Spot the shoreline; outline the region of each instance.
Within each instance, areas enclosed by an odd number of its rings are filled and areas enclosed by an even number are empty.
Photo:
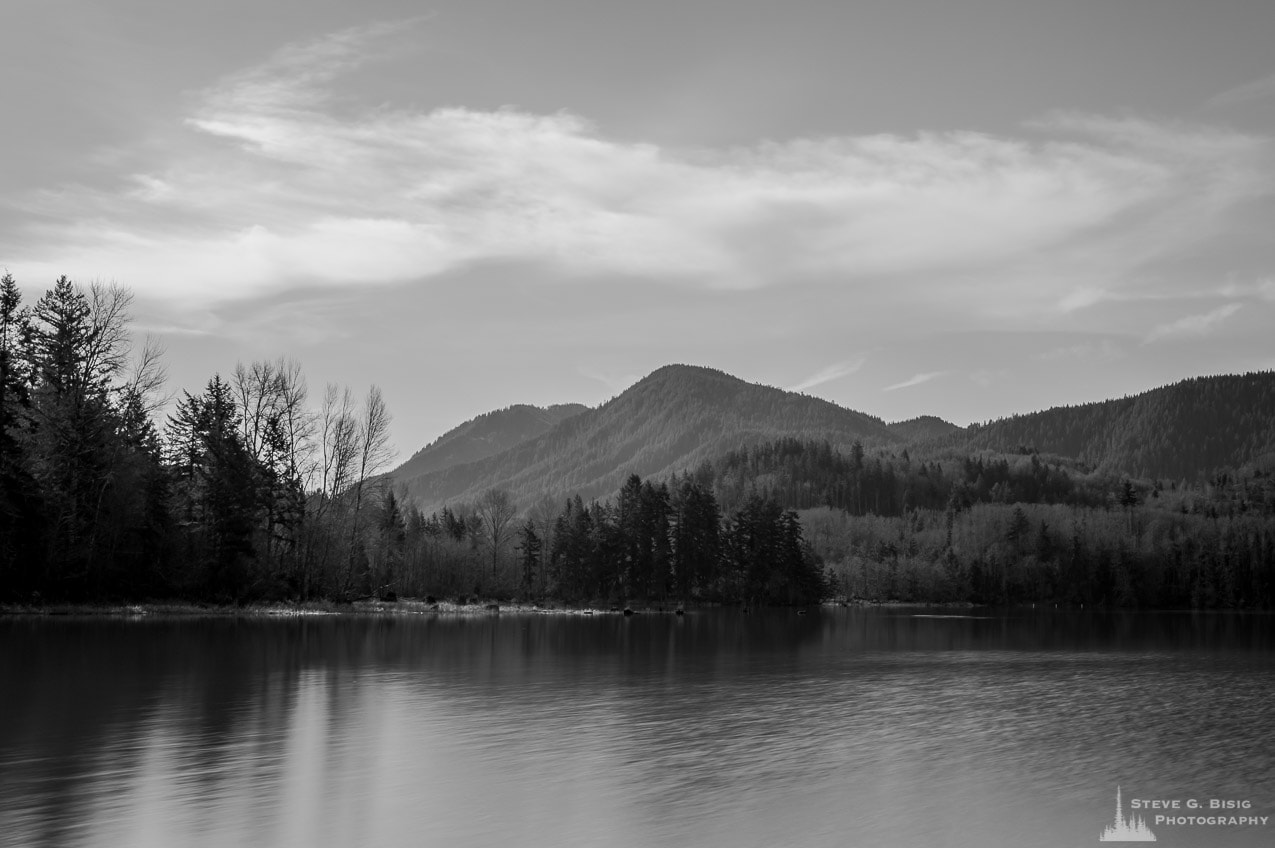
[[[535,603],[486,600],[464,603],[448,600],[429,601],[415,598],[404,598],[396,601],[362,600],[351,602],[322,601],[267,603],[241,605],[172,601],[152,601],[129,603],[100,603],[0,604],[0,617],[160,617],[241,617],[256,618],[312,616],[371,615],[381,616],[519,614],[576,615],[672,615],[706,610],[737,609],[742,605],[711,603],[686,605],[670,604],[621,607],[610,605],[572,605],[559,602]],[[828,601],[790,609],[833,608],[889,608],[972,609],[978,606],[967,602],[928,603],[920,602],[872,601],[856,599],[848,601]]]
[[[742,605],[709,603],[684,606],[672,604],[625,607],[584,605],[578,606],[554,602],[542,603],[483,601],[461,603],[449,600],[428,601],[423,599],[406,598],[395,601],[363,600],[345,603],[319,601],[237,605],[171,601],[151,601],[136,603],[57,603],[36,605],[8,603],[0,604],[0,618],[100,617],[109,618],[283,618],[317,616],[374,616],[378,617],[498,615],[502,614],[576,616],[611,615],[678,615],[713,610],[740,609]],[[1270,613],[1262,610],[1141,609],[1054,607],[1031,605],[992,607],[965,602],[912,602],[853,599],[846,601],[826,601],[808,606],[768,607],[763,609],[789,609],[803,614],[812,609],[944,610],[963,611],[995,609],[1000,611],[1033,612],[1117,613],[1126,612],[1155,613]]]
[[[0,617],[176,617],[261,618],[323,616],[493,615],[502,613],[568,615],[611,615],[640,614],[673,615],[680,610],[689,611],[712,606],[683,608],[675,605],[618,608],[607,606],[574,606],[563,604],[484,601],[462,603],[446,600],[401,599],[396,601],[363,600],[345,603],[325,601],[236,605],[183,602],[98,603],[0,604]]]

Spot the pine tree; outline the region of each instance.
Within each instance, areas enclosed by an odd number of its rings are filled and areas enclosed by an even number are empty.
[[[187,557],[195,566],[191,579],[204,591],[222,599],[238,599],[260,586],[249,585],[248,565],[255,552],[253,536],[259,509],[260,471],[242,440],[238,408],[229,385],[216,374],[199,397],[186,393],[171,417],[166,432],[169,462],[174,476],[176,514],[185,536]]]
[[[31,473],[30,448],[31,411],[30,406],[31,368],[26,353],[30,350],[32,329],[29,311],[21,306],[21,293],[12,275],[7,273],[0,280],[0,596],[8,595],[25,600],[36,587],[38,576],[37,562],[43,557],[41,533],[43,517],[42,500],[37,482]]]
[[[523,591],[528,594],[532,592],[540,559],[542,547],[542,542],[539,535],[536,531],[536,525],[534,521],[528,520],[521,528],[519,532],[519,542],[517,549],[520,553],[521,575]]]
[[[123,493],[120,463],[128,461],[129,452],[117,437],[121,424],[114,383],[124,366],[128,353],[127,312],[130,296],[120,288],[94,285],[85,293],[64,276],[36,303],[26,354],[31,369],[30,426],[27,448],[31,472],[42,493],[47,521],[44,585],[56,595],[97,594],[103,592],[116,529],[105,519]]]

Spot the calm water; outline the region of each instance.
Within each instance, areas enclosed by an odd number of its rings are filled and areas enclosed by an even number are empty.
[[[534,616],[260,619],[0,619],[0,845],[208,846],[541,846],[1088,846],[1114,818],[1116,785],[1130,798],[1248,800],[1246,814],[1271,816],[1265,827],[1154,826],[1160,845],[1275,845],[1275,618],[1255,615],[1012,615],[986,618],[918,617],[909,611],[837,610],[810,613],[716,611],[674,616]]]

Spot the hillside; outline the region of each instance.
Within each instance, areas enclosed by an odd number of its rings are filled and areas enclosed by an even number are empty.
[[[969,439],[960,439],[963,447],[1011,452],[1030,447],[1040,452],[1075,458],[1100,471],[1143,477],[1196,480],[1225,467],[1237,468],[1275,450],[1275,371],[1195,378],[1121,399],[1058,408],[996,421],[977,430]]]
[[[542,434],[516,444],[499,453],[465,463],[418,472],[415,457],[390,475],[427,511],[448,502],[471,500],[487,488],[498,486],[507,489],[523,505],[546,492],[558,496],[578,493],[587,498],[607,494],[618,488],[629,474],[658,476],[689,468],[737,448],[788,436],[824,440],[844,450],[857,439],[868,445],[888,445],[900,441],[880,419],[845,409],[824,400],[746,382],[714,369],[676,364],[659,369],[602,406],[570,416]]]
[[[469,501],[491,486],[507,489],[523,507],[543,494],[602,496],[617,489],[630,474],[656,478],[718,460],[730,452],[787,439],[823,443],[844,453],[856,439],[869,448],[909,447],[917,460],[967,456],[985,451],[1014,455],[1033,451],[1075,461],[1108,476],[1199,480],[1275,453],[1275,374],[1269,372],[1192,379],[1134,396],[1010,417],[981,427],[961,428],[931,415],[891,424],[819,399],[746,382],[717,370],[678,364],[659,369],[596,410],[570,404],[544,410],[521,405],[481,416],[445,434],[391,474],[427,512],[445,503]]]
[[[481,415],[454,428],[417,452],[393,473],[397,477],[414,477],[457,465],[473,462],[498,454],[520,443],[543,434],[564,420],[587,410],[582,404],[560,404],[543,408],[529,405],[516,405]]]
[[[963,432],[963,428],[935,416],[926,415],[904,421],[896,422],[888,424],[888,429],[902,440],[909,442],[917,442],[948,437],[956,433]]]

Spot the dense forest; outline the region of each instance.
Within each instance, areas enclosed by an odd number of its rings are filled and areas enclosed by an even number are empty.
[[[1016,455],[938,451],[924,455],[882,450],[870,455],[857,445],[845,456],[825,443],[783,440],[727,454],[701,476],[710,476],[724,508],[761,493],[799,512],[814,551],[827,565],[835,594],[877,600],[1057,604],[1168,608],[1275,608],[1275,457],[1266,457],[1195,484],[1184,480],[1134,479],[1090,470],[1079,462],[1026,450]]]
[[[473,505],[456,511],[447,506],[427,516],[412,508],[397,558],[397,583],[418,595],[428,590],[456,596],[470,592],[571,602],[686,604],[690,603],[811,604],[827,596],[825,572],[806,540],[796,511],[783,509],[775,499],[754,492],[729,515],[723,515],[710,488],[687,473],[658,484],[632,474],[614,498],[586,503],[578,494],[561,504],[547,496],[525,515],[519,516],[507,491],[496,488],[485,493]],[[506,559],[497,554],[510,548],[515,556]]]
[[[1021,446],[1074,458],[1100,471],[1198,482],[1225,467],[1237,468],[1258,457],[1275,453],[1275,374],[1270,371],[1194,378],[1129,397],[1077,406],[1060,407],[991,422],[970,434],[948,437],[947,444],[965,449],[1018,450]]]
[[[199,392],[166,397],[161,351],[151,344],[132,350],[126,290],[107,286],[79,287],[64,277],[29,307],[9,275],[0,280],[0,600],[12,603],[184,599],[226,603],[412,597],[485,597],[621,604],[804,604],[827,598],[891,601],[1215,608],[1275,607],[1275,455],[1264,451],[1272,415],[1216,388],[1265,399],[1270,374],[1190,382],[1132,406],[1181,420],[1221,410],[1221,417],[1201,418],[1221,456],[1235,457],[1238,443],[1254,452],[1205,476],[1120,475],[1106,463],[1037,449],[1052,426],[1115,446],[1136,444],[1152,419],[1111,406],[1088,418],[1051,410],[1029,427],[1012,418],[997,438],[1025,437],[1014,449],[971,449],[966,432],[933,418],[891,426],[813,398],[748,384],[714,370],[674,366],[658,371],[600,409],[514,407],[463,426],[435,444],[442,450],[419,455],[464,479],[467,496],[424,505],[404,482],[388,474],[390,412],[375,385],[362,398],[331,384],[313,404],[299,365],[286,359],[235,365],[228,375],[213,374]],[[474,489],[498,465],[512,468],[504,484]],[[633,473],[644,457],[659,473]],[[493,456],[489,445],[513,444]]]

